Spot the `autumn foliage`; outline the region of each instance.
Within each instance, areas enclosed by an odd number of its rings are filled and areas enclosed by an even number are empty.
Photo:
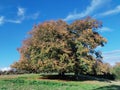
[[[83,74],[101,74],[108,73],[108,68],[101,69],[103,68],[100,68],[106,65],[102,62],[102,55],[100,51],[95,51],[95,49],[99,46],[104,46],[104,45],[107,41],[106,39],[99,34],[98,29],[102,27],[102,23],[96,20],[89,17],[82,20],[77,20],[70,24],[68,24],[64,21],[60,20],[56,21],[50,21],[42,23],[36,26],[34,26],[33,30],[29,32],[29,38],[23,41],[23,43],[22,47],[17,50],[19,51],[21,56],[19,61],[14,63],[13,65],[10,65],[14,68],[22,70],[26,70],[30,72],[38,72],[36,73],[45,72],[56,72],[62,75],[62,74],[66,73],[70,73],[71,72],[76,74],[74,75]],[[99,73],[96,72],[99,70]]]

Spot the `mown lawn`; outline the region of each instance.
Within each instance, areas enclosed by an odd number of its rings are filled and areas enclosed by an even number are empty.
[[[22,75],[1,75],[0,78],[0,90],[120,90],[120,85],[117,81],[117,85],[115,81],[114,83],[112,82],[113,83],[108,82],[92,81],[71,81],[59,80],[55,80],[41,79],[41,76],[37,74],[26,74]]]

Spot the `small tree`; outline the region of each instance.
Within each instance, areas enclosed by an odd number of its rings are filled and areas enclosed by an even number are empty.
[[[115,66],[113,66],[112,71],[112,72],[115,76],[115,79],[120,80],[120,62],[118,62],[118,64],[117,62]]]
[[[55,21],[51,21],[42,23],[37,26],[35,26],[33,30],[29,33],[30,35],[30,37],[23,42],[23,46],[17,50],[20,52],[21,56],[20,60],[11,66],[15,68],[27,70],[35,72],[57,72],[61,75],[64,75],[64,73],[69,72],[73,72],[76,74],[74,75],[90,73],[95,73],[93,67],[94,69],[97,59],[102,59],[101,53],[95,51],[95,48],[97,48],[97,46],[104,46],[104,42],[105,43],[108,41],[100,35],[97,30],[99,28],[102,26],[102,23],[96,20],[89,17],[88,18],[81,20],[77,20],[71,24],[67,24],[67,23],[61,20]]]

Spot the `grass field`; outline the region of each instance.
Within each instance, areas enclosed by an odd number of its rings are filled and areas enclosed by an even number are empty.
[[[93,81],[70,81],[60,80],[56,80],[42,79],[40,75],[36,74],[26,74],[22,75],[1,75],[0,78],[0,90],[120,90],[120,82],[116,82],[112,81],[113,82]]]

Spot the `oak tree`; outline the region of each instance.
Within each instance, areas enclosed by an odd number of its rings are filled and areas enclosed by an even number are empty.
[[[56,72],[62,75],[67,72],[71,72],[76,74],[74,75],[90,73],[95,74],[97,69],[96,69],[98,61],[101,61],[100,67],[101,66],[102,68],[102,56],[101,52],[94,50],[99,46],[104,46],[104,45],[107,41],[106,39],[99,34],[98,29],[102,27],[102,23],[101,22],[96,20],[89,17],[86,18],[81,20],[77,20],[70,24],[69,24],[62,20],[52,21],[44,22],[38,25],[34,26],[33,30],[29,32],[29,36],[25,41],[24,39],[22,47],[17,50],[19,51],[21,56],[19,61],[14,63],[12,66],[14,68],[26,70],[32,72]]]

